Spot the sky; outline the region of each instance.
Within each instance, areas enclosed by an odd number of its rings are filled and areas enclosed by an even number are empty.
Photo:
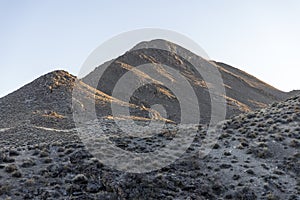
[[[211,59],[226,63],[245,71],[283,91],[289,91],[295,89],[300,89],[300,50],[300,1],[296,0],[279,1],[275,0],[254,0],[250,1],[230,0],[191,0],[187,1],[175,0],[96,0],[53,0],[49,1],[27,0],[20,1],[14,0],[0,0],[0,72],[1,76],[0,83],[0,98],[12,92],[42,75],[57,69],[63,69],[75,75],[79,73],[81,66],[93,50],[109,39],[121,33],[137,29],[148,28],[156,28],[165,29],[177,32],[186,36],[202,47]]]

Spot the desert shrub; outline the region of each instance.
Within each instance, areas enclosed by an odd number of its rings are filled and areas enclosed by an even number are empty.
[[[299,148],[300,146],[300,142],[294,139],[290,141],[290,146],[295,148]]]
[[[11,186],[7,183],[2,183],[4,184],[0,184],[0,195],[9,194],[10,190],[11,190]]]

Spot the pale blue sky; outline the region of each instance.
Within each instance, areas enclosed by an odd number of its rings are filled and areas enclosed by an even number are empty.
[[[251,1],[229,0],[209,0],[205,1],[197,0],[184,1],[174,0],[108,0],[97,1],[55,0],[48,1],[28,0],[19,1],[13,0],[0,0],[0,71],[1,75],[0,84],[0,96],[6,95],[43,74],[56,69],[64,69],[77,76],[83,62],[94,49],[109,38],[123,32],[141,28],[157,28],[173,30],[187,36],[199,44],[208,54],[210,58],[227,63],[246,71],[280,89],[287,91],[300,88],[299,68],[300,64],[300,1],[255,0]]]

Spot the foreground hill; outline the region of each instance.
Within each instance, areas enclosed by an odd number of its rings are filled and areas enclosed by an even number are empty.
[[[214,133],[220,136],[211,147],[212,149],[209,154],[203,157],[201,151],[204,139],[207,135],[206,128],[201,126],[192,145],[175,163],[156,171],[140,174],[125,173],[109,168],[101,163],[91,155],[80,141],[69,140],[22,145],[18,147],[8,144],[0,150],[0,198],[23,199],[219,199],[299,199],[300,191],[300,97],[296,96],[283,102],[273,103],[270,107],[246,114],[242,114],[219,123]],[[128,151],[140,153],[152,151],[156,148],[161,148],[170,140],[169,136],[157,135],[147,139],[146,143],[140,138],[129,138],[124,135],[118,135],[112,134],[111,140],[115,145]],[[0,133],[1,140],[18,140],[21,136],[13,133],[8,135]],[[115,124],[109,120],[99,121],[104,126],[114,130]],[[77,134],[70,132],[59,132],[61,136],[68,134]],[[29,133],[34,130],[28,128],[24,131]],[[169,124],[170,129],[173,125],[176,131],[176,125]],[[193,130],[185,129],[186,133]],[[98,131],[90,129],[91,133]],[[52,134],[50,129],[48,135]]]

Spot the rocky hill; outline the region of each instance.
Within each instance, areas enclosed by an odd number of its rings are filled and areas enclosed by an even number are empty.
[[[132,67],[147,63],[156,64],[158,73],[165,77],[172,79],[159,64],[163,64],[171,66],[180,71],[188,80],[197,95],[201,113],[201,123],[205,124],[210,121],[211,107],[209,88],[215,86],[206,83],[189,62],[169,52],[151,48],[149,46],[165,45],[170,49],[175,49],[182,54],[189,56],[200,63],[205,63],[211,68],[217,68],[220,72],[223,79],[226,94],[225,98],[227,102],[227,118],[234,115],[244,112],[249,112],[257,109],[266,107],[270,103],[283,100],[290,96],[297,94],[297,91],[286,93],[282,92],[246,73],[223,63],[208,61],[177,45],[166,41],[156,40],[148,42],[143,42],[121,56],[104,64],[109,65],[108,69],[100,79],[99,72],[103,66],[98,67],[84,78],[79,80],[74,76],[64,71],[55,71],[47,74],[37,79],[5,97],[0,99],[0,128],[12,128],[24,124],[31,124],[35,126],[63,128],[67,128],[74,127],[72,112],[72,92],[76,81],[79,90],[83,91],[82,96],[86,97],[89,101],[95,101],[97,114],[98,118],[112,116],[110,104],[113,102],[121,106],[130,107],[131,113],[134,117],[144,119],[149,117],[149,113],[154,113],[159,118],[163,118],[150,107],[154,104],[160,104],[164,106],[168,114],[167,118],[172,121],[176,122],[180,121],[180,109],[178,100],[175,98],[173,93],[162,85],[156,84],[148,85],[137,90],[132,96],[129,102],[123,102],[122,99],[118,99],[111,97],[112,91],[119,78]],[[136,73],[136,79],[142,81],[145,79],[141,73]],[[81,102],[77,102],[79,108],[85,101],[85,99],[80,99]],[[136,49],[141,47],[146,47],[142,49]]]
[[[141,65],[149,64],[153,65],[157,74],[168,79],[175,79],[166,70],[162,65],[170,66],[180,72],[189,82],[195,91],[198,98],[198,102],[201,112],[201,122],[205,123],[209,122],[210,118],[211,105],[210,100],[209,88],[218,86],[206,81],[190,62],[192,59],[194,64],[201,67],[202,73],[208,73],[212,69],[217,68],[221,74],[226,93],[225,98],[227,102],[227,117],[265,107],[272,102],[286,99],[289,95],[242,71],[238,69],[222,63],[206,60],[188,50],[168,41],[160,40],[155,40],[147,42],[142,42],[123,55],[98,67],[93,71],[82,79],[83,82],[111,96],[115,86],[121,77],[127,72]],[[169,114],[168,119],[175,121],[180,121],[180,110],[176,109],[179,103],[172,92],[160,84],[152,84],[147,86],[140,88],[133,94],[131,100],[133,104],[145,106],[149,108],[153,105],[158,103],[164,106]],[[135,73],[135,79],[144,83],[146,78],[144,73]],[[100,78],[100,76],[104,67],[108,68]],[[150,76],[152,82],[159,82]]]
[[[14,92],[0,99],[0,129],[8,128],[12,129],[19,126],[28,125],[35,127],[42,127],[64,129],[74,128],[72,101],[76,97],[72,97],[72,92],[76,84],[77,90],[81,91],[83,95],[86,99],[91,99],[95,100],[96,108],[102,112],[102,116],[109,116],[110,113],[109,108],[110,103],[118,104],[121,106],[132,107],[136,109],[146,110],[148,112],[152,112],[151,110],[128,104],[128,103],[120,101],[100,91],[93,88],[79,80],[74,76],[63,70],[58,70],[44,75]],[[78,104],[83,104],[83,102],[77,102],[75,106]]]
[[[16,127],[16,126],[24,124],[32,124],[38,126],[54,127],[63,125],[68,128],[72,126],[72,90],[76,77],[64,71],[55,71],[42,76],[18,90],[0,99],[0,107],[1,111],[0,116],[0,128]]]

